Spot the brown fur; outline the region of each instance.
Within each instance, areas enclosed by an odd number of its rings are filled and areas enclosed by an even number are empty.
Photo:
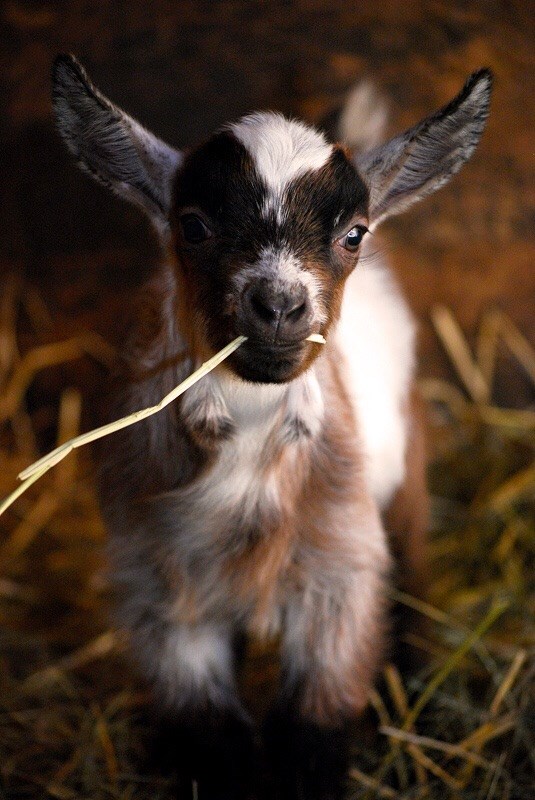
[[[429,502],[426,480],[425,412],[424,402],[414,388],[408,404],[409,430],[406,458],[406,479],[396,492],[384,513],[384,523],[389,536],[393,554],[396,561],[399,588],[413,596],[422,598],[426,596],[429,583],[427,541]]]
[[[316,446],[309,476],[304,486],[298,521],[298,544],[294,566],[293,580],[297,601],[305,606],[304,623],[306,627],[306,670],[301,680],[302,710],[306,718],[324,725],[339,722],[342,717],[358,715],[367,703],[367,696],[382,658],[386,629],[385,585],[388,579],[390,563],[377,508],[365,485],[358,434],[341,379],[337,351],[333,348],[321,374],[326,403],[326,418],[323,436]]]

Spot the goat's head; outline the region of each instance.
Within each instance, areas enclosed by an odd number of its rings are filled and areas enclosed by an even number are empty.
[[[220,131],[199,147],[184,155],[160,141],[98,92],[73,56],[59,56],[54,65],[54,103],[60,131],[81,166],[94,177],[146,211],[175,255],[182,292],[180,314],[193,346],[203,352],[220,349],[239,333],[249,338],[227,363],[239,377],[256,382],[283,382],[295,378],[312,363],[320,348],[306,339],[313,331],[326,335],[338,317],[345,280],[357,264],[361,239],[383,219],[404,209],[446,183],[470,156],[481,136],[488,113],[491,83],[491,73],[484,69],[471,76],[458,96],[442,109],[399,136],[364,153],[352,153],[343,146],[329,143],[322,133],[273,113],[252,114]]]
[[[287,120],[276,114],[254,114],[218,133],[186,157],[176,179],[171,218],[174,248],[188,284],[187,295],[191,297],[210,345],[217,350],[237,334],[245,334],[249,339],[234,356],[233,366],[241,377],[251,380],[277,382],[291,379],[309,365],[319,346],[304,340],[313,332],[326,333],[339,308],[344,280],[356,264],[360,240],[367,229],[368,190],[345,152],[328,144],[322,135],[300,123]]]

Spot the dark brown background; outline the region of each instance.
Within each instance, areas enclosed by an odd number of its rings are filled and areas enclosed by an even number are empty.
[[[488,65],[497,73],[490,123],[475,157],[446,189],[388,225],[388,251],[421,322],[422,374],[448,373],[447,362],[429,324],[429,306],[438,302],[449,304],[468,333],[475,332],[482,310],[496,303],[506,310],[533,342],[534,276],[535,98],[534,4],[530,2],[399,0],[256,2],[225,0],[218,2],[155,0],[25,2],[9,0],[0,6],[3,26],[0,83],[2,158],[0,246],[0,275],[19,270],[40,289],[55,322],[44,338],[60,338],[89,327],[113,340],[128,303],[128,292],[156,258],[156,250],[148,228],[138,211],[111,197],[74,168],[52,126],[49,80],[51,61],[58,51],[71,51],[79,57],[103,92],[172,144],[185,146],[209,134],[214,127],[251,109],[271,107],[316,121],[332,108],[360,75],[371,76],[391,100],[391,132],[411,123],[452,97],[471,70]],[[497,393],[511,405],[527,392],[521,372],[510,363]],[[62,380],[88,381],[81,365],[62,374]],[[36,343],[36,333],[22,330],[23,349]]]

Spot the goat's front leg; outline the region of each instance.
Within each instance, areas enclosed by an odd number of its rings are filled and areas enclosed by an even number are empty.
[[[133,656],[140,672],[152,688],[154,701],[150,716],[152,740],[149,744],[153,764],[177,779],[177,798],[187,800],[193,796],[193,781],[197,784],[197,797],[201,800],[242,800],[250,796],[249,785],[252,777],[253,743],[250,723],[239,701],[235,681],[236,634],[233,625],[222,620],[180,621],[173,593],[169,591],[149,552],[154,546],[132,536],[128,543],[122,540],[112,553],[120,623],[129,631]]]
[[[287,800],[337,800],[343,796],[348,762],[347,724],[362,713],[367,704],[369,692],[382,659],[385,633],[386,582],[389,570],[389,558],[382,529],[378,527],[368,533],[348,531],[344,538],[324,536],[324,546],[307,547],[301,554],[298,586],[286,608],[283,648],[283,689],[278,707],[271,719],[268,730],[281,782],[282,796]]]
[[[201,800],[241,800],[250,797],[253,760],[253,743],[250,723],[238,700],[234,679],[234,641],[230,630],[217,623],[199,625],[176,625],[156,628],[147,636],[147,628],[135,638],[144,653],[137,652],[138,659],[153,687],[155,699],[151,751],[155,762],[177,778],[178,798],[197,797]],[[194,782],[197,786],[196,794],[192,791]]]
[[[183,800],[197,796],[201,800],[243,800],[249,797],[253,755],[250,724],[238,700],[234,679],[234,638],[230,628],[219,623],[187,624],[169,623],[151,607],[130,629],[134,654],[141,672],[152,686],[154,701],[150,716],[151,726],[149,748],[152,764],[177,781],[177,797]]]

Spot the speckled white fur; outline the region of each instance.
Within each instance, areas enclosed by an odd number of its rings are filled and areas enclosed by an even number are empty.
[[[323,324],[327,318],[326,310],[322,303],[321,292],[321,287],[318,280],[312,272],[304,268],[299,258],[292,253],[286,246],[276,249],[272,247],[264,248],[261,252],[258,259],[254,264],[239,271],[233,278],[233,290],[240,294],[249,283],[258,279],[269,280],[272,287],[283,291],[294,290],[299,287],[305,286],[314,316],[313,323],[316,327]]]
[[[151,653],[140,657],[146,659],[151,669],[156,673],[154,677],[156,690],[163,705],[175,711],[182,706],[205,698],[219,705],[225,704],[234,693],[233,657],[229,633],[226,627],[220,629],[215,625],[192,626],[188,627],[181,625],[170,629],[161,652],[156,660]]]

